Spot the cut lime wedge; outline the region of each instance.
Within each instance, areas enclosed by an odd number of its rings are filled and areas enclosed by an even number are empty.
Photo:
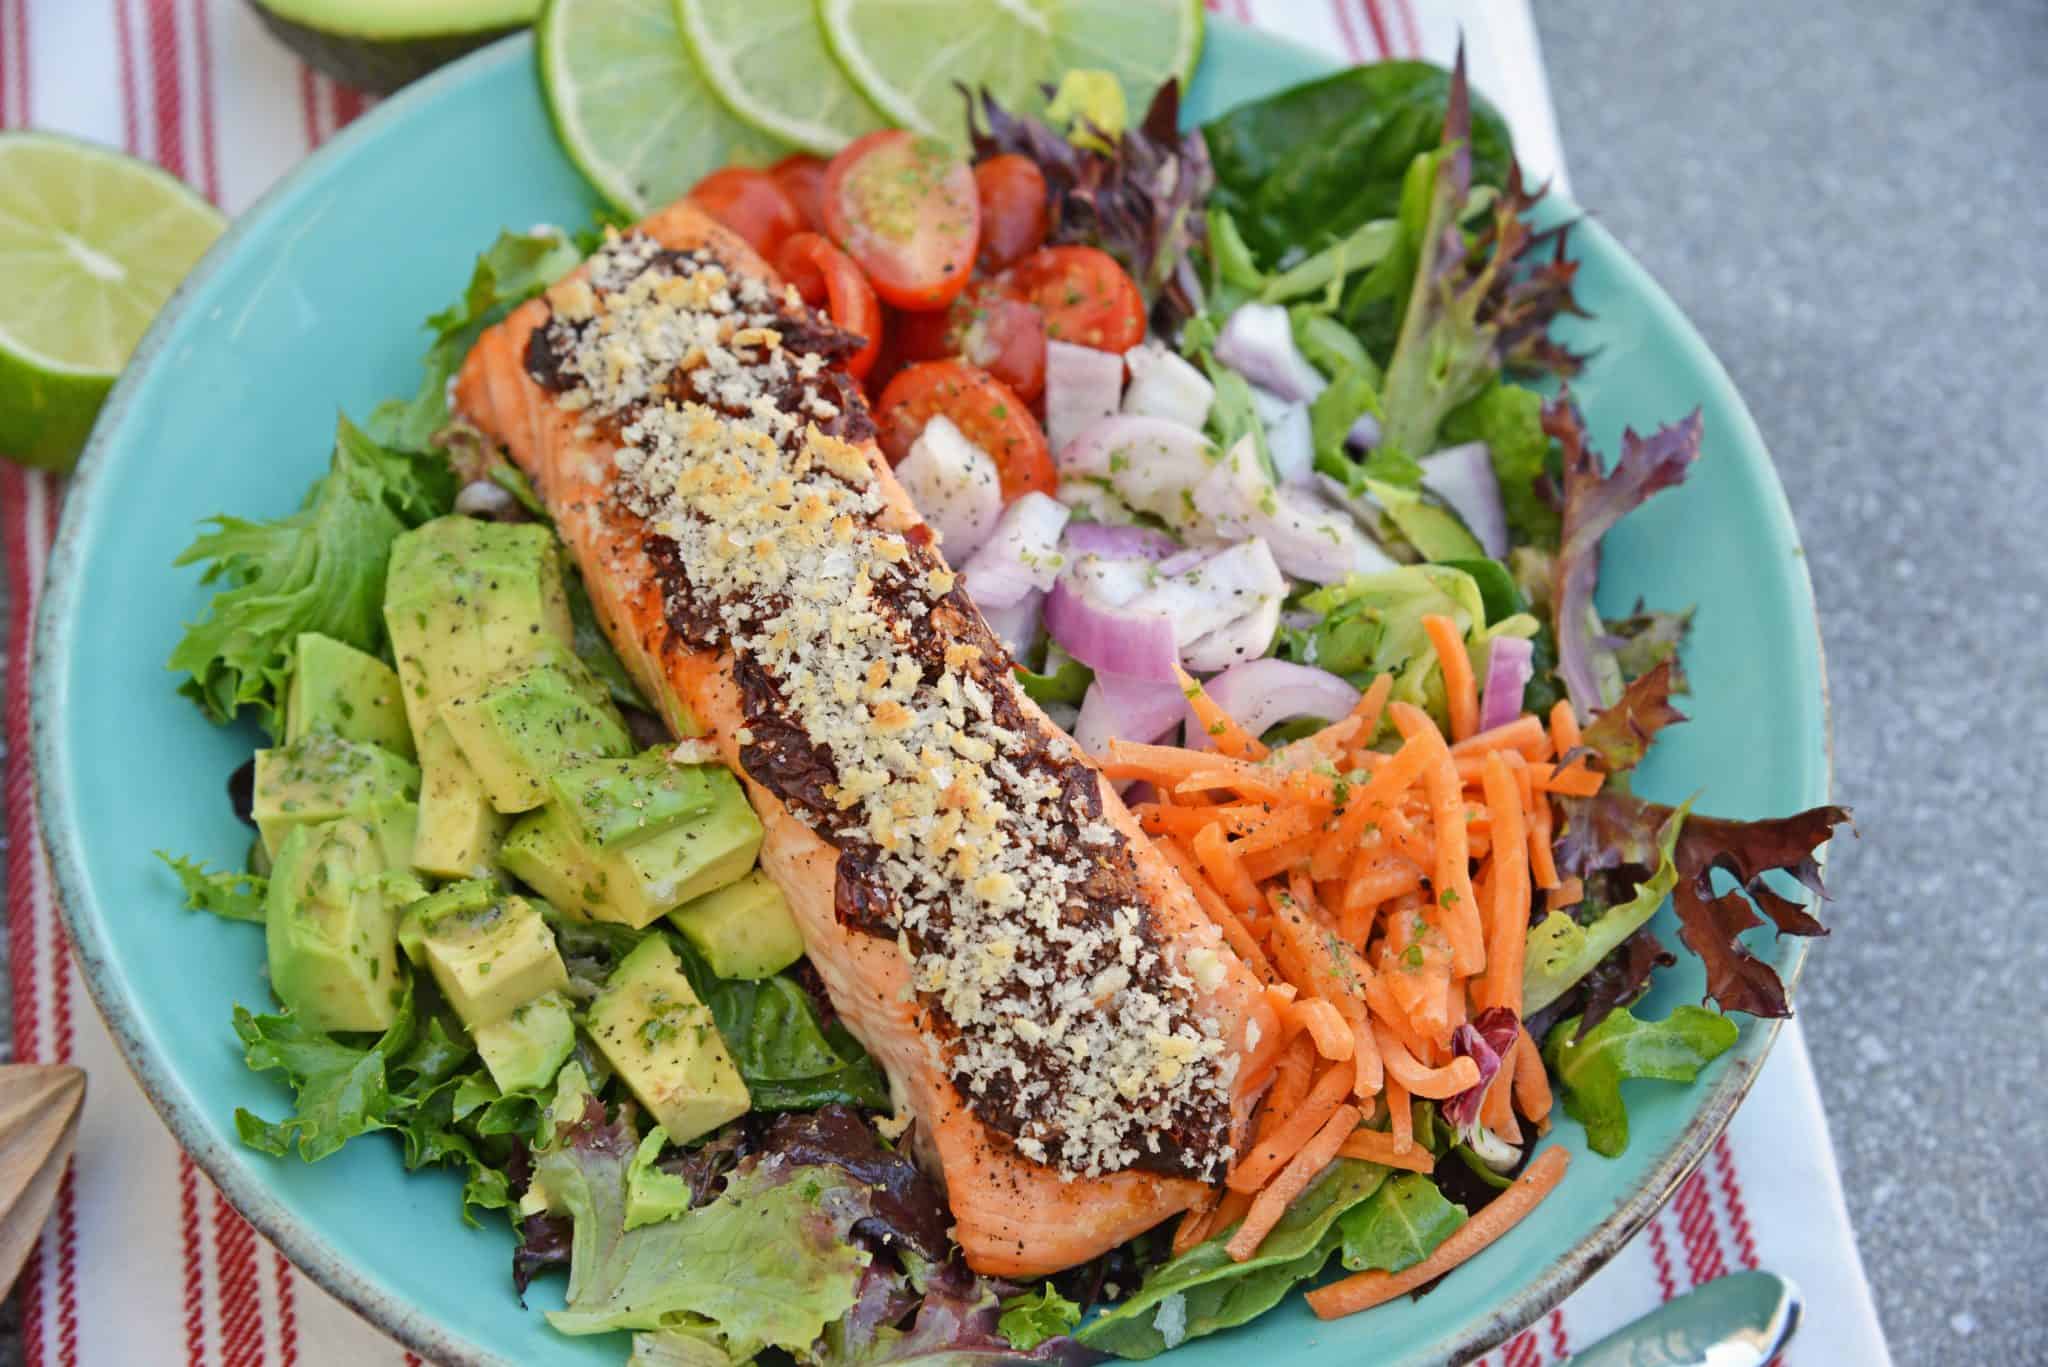
[[[1008,108],[1035,111],[1044,105],[1038,88],[1077,67],[1106,69],[1119,78],[1134,116],[1146,108],[1159,84],[1172,75],[1187,82],[1198,58],[1203,30],[1202,0],[992,0],[970,7],[953,0],[818,0],[827,43],[849,77],[886,115],[904,125],[958,143],[965,143],[965,105],[955,84],[987,89]]]
[[[161,306],[226,225],[222,215],[200,196],[159,168],[101,147],[45,133],[15,132],[0,136],[0,295],[0,454],[43,468],[66,469],[77,459],[108,389]]]
[[[721,101],[743,121],[772,136],[814,154],[828,157],[862,134],[887,126],[885,119],[831,59],[820,24],[815,0],[673,0],[684,40],[703,77]]]
[[[707,173],[730,164],[761,165],[773,160],[784,150],[780,144],[732,116],[715,97],[690,60],[677,27],[672,0],[549,0],[536,29],[541,80],[559,137],[572,161],[616,209],[638,216],[678,198]]]

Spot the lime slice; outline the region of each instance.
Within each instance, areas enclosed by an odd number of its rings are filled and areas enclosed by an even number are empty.
[[[557,132],[570,158],[614,208],[637,216],[675,200],[709,172],[732,163],[759,165],[773,160],[785,149],[732,116],[714,96],[689,59],[676,24],[672,0],[549,0],[537,26],[539,72]]]
[[[732,112],[753,127],[804,150],[829,157],[859,135],[887,126],[886,120],[833,61],[820,26],[815,0],[673,0],[683,37],[705,81]]]
[[[1146,109],[1158,85],[1171,75],[1187,82],[1198,58],[1203,29],[1202,0],[996,0],[970,8],[951,0],[819,0],[819,12],[830,49],[853,82],[888,116],[908,127],[964,144],[966,108],[955,83],[988,89],[1008,108],[1034,111],[1044,106],[1039,88],[1075,68],[1105,68],[1120,80],[1134,115]]]
[[[226,225],[222,215],[200,196],[159,168],[91,144],[42,133],[0,133],[0,295],[0,453],[42,468],[67,469],[75,462],[110,386],[161,306]]]

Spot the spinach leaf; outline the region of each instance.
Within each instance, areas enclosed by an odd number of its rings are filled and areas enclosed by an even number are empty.
[[[1449,1201],[1429,1177],[1413,1173],[1394,1174],[1371,1198],[1345,1212],[1338,1223],[1342,1237],[1342,1265],[1353,1271],[1373,1269],[1396,1273],[1423,1260],[1466,1221],[1466,1211]]]
[[[806,990],[785,973],[752,982],[717,978],[690,946],[672,940],[699,998],[708,1006],[758,1111],[812,1110],[833,1102],[880,1110],[890,1105],[887,1085],[878,1066],[840,1024],[824,1026]]]
[[[1245,1323],[1278,1303],[1297,1282],[1316,1275],[1343,1241],[1338,1218],[1372,1196],[1387,1178],[1385,1167],[1340,1158],[1297,1200],[1248,1261],[1232,1262],[1225,1248],[1231,1228],[1153,1270],[1131,1297],[1084,1325],[1074,1337],[1084,1346],[1128,1358],[1151,1358],[1190,1339]]]
[[[1641,1021],[1625,1008],[1616,1010],[1579,1038],[1577,1017],[1559,1023],[1550,1033],[1544,1051],[1548,1065],[1562,1087],[1565,1112],[1585,1125],[1589,1147],[1610,1158],[1623,1152],[1628,1144],[1628,1119],[1619,1084],[1627,1080],[1654,1079],[1691,1083],[1702,1067],[1735,1044],[1739,1030],[1729,1018],[1701,1007],[1681,1004],[1663,1021]]]
[[[1338,73],[1233,109],[1203,127],[1217,181],[1211,202],[1229,210],[1253,254],[1270,268],[1294,247],[1313,251],[1338,241],[1369,220],[1394,217],[1403,176],[1416,156],[1437,146],[1441,138],[1450,87],[1450,72],[1422,62],[1384,62]],[[1475,97],[1472,122],[1474,181],[1481,184],[1504,185],[1512,151],[1506,123],[1490,105]]]

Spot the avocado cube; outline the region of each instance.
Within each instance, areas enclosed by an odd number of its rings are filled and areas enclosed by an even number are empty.
[[[503,1019],[472,1029],[473,1039],[490,1075],[502,1093],[539,1089],[548,1085],[571,1054],[575,1043],[575,1027],[566,997],[553,990],[520,1005]]]
[[[758,979],[772,976],[801,958],[806,947],[783,893],[763,871],[755,868],[737,881],[699,897],[669,913],[669,919],[704,957],[713,972],[725,979]]]
[[[418,736],[422,778],[417,834],[409,861],[420,871],[439,878],[469,878],[488,874],[506,823],[489,801],[484,788],[444,724],[437,721]]]
[[[427,925],[445,915],[465,915],[483,911],[503,894],[503,889],[492,879],[477,878],[448,884],[437,891],[429,892],[415,879],[413,885],[419,888],[418,893],[402,904],[396,933],[399,948],[413,966],[424,969],[428,967],[425,946]]]
[[[588,1011],[587,1031],[620,1078],[674,1142],[687,1143],[748,1111],[750,1096],[708,1009],[696,996],[675,952],[659,934],[648,937],[623,959]]]
[[[485,901],[464,890],[444,899],[440,893],[407,907],[406,918],[416,923],[421,951],[434,978],[458,1016],[472,1031],[508,1017],[517,1007],[545,993],[567,988],[567,975],[554,938],[537,908],[523,897],[500,893]]]
[[[629,758],[602,760],[569,766],[548,776],[550,800],[564,808],[586,843],[608,850],[664,833],[713,804],[712,788],[702,766],[677,764],[669,759],[666,748],[657,746]]]
[[[408,760],[414,758],[415,746],[404,706],[402,689],[397,673],[380,659],[320,633],[307,632],[295,638],[293,668],[285,712],[287,744],[315,732],[327,732],[349,740],[377,744]]]
[[[590,671],[568,651],[558,648],[497,675],[476,692],[446,701],[440,715],[497,810],[511,814],[533,809],[547,800],[549,775],[568,766],[628,755],[633,742],[617,709]]]
[[[446,701],[473,692],[503,669],[528,659],[549,640],[565,647],[573,642],[573,628],[555,535],[544,525],[496,523],[450,515],[429,522],[395,538],[387,570],[384,611],[410,724],[417,741]]]
[[[509,872],[534,889],[565,915],[579,920],[617,919],[601,915],[609,888],[609,877],[595,867],[591,855],[560,808],[551,804],[518,819],[498,849],[498,862]]]
[[[406,988],[398,959],[395,929],[400,895],[385,885],[386,862],[379,835],[368,821],[349,818],[291,827],[278,852],[265,903],[267,952],[272,985],[278,997],[306,1026],[319,1031],[382,1031],[394,1022]]]
[[[382,803],[414,800],[420,793],[421,776],[418,767],[378,745],[346,739],[332,733],[314,732],[282,746],[255,752],[253,816],[268,851],[274,860],[292,826],[319,823],[350,815],[365,815]]]

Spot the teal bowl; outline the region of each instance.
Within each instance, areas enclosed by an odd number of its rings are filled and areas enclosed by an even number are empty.
[[[415,388],[423,318],[460,290],[474,256],[502,226],[588,222],[593,197],[558,149],[534,75],[530,40],[518,36],[475,54],[394,98],[330,143],[235,224],[168,305],[110,398],[67,500],[37,637],[34,719],[44,827],[72,940],[92,994],[141,1084],[183,1145],[257,1229],[326,1289],[429,1359],[446,1364],[619,1363],[625,1341],[560,1338],[540,1318],[559,1287],[543,1281],[522,1309],[508,1277],[513,1238],[503,1223],[465,1227],[452,1173],[404,1173],[394,1139],[366,1138],[314,1166],[245,1149],[234,1134],[237,1107],[276,1116],[288,1103],[281,1083],[245,1069],[228,1022],[233,1004],[267,1005],[260,932],[182,910],[158,847],[236,866],[248,839],[224,800],[223,783],[258,741],[252,728],[214,728],[177,694],[163,661],[210,597],[193,572],[170,566],[203,517],[283,515],[324,467],[337,408],[359,416],[380,398]],[[1600,352],[1576,388],[1602,450],[1614,451],[1624,424],[1645,428],[1703,406],[1706,456],[1684,487],[1655,499],[1609,537],[1604,607],[1697,603],[1690,724],[1672,732],[1641,779],[1649,795],[1675,800],[1702,791],[1706,810],[1739,817],[1786,813],[1827,799],[1824,673],[1810,586],[1790,513],[1760,436],[1723,370],[1668,298],[1596,223],[1576,235],[1587,320],[1573,339]],[[1324,1325],[1296,1299],[1246,1328],[1177,1349],[1175,1363],[1425,1364],[1461,1360],[1501,1341],[1560,1300],[1642,1227],[1723,1130],[1773,1040],[1776,1023],[1753,1021],[1697,1085],[1630,1084],[1631,1146],[1619,1160],[1591,1155],[1573,1121],[1555,1131],[1575,1158],[1565,1185],[1529,1219],[1426,1297]],[[1190,101],[1196,119],[1329,69],[1327,58],[1215,21]],[[1655,1013],[1702,997],[1703,975],[1690,959],[1659,980]],[[1790,979],[1804,954],[1801,941],[1761,941],[1754,947]]]

